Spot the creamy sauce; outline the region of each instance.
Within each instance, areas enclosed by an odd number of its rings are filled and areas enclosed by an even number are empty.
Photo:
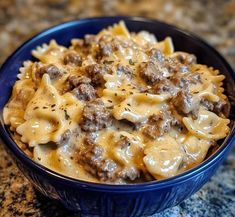
[[[229,121],[224,115],[214,111],[214,106],[222,101],[226,101],[227,97],[223,94],[222,81],[225,77],[216,70],[194,62],[185,64],[181,62],[190,60],[176,60],[179,55],[191,56],[182,52],[174,52],[174,47],[170,37],[158,42],[155,36],[145,31],[138,33],[130,33],[122,22],[103,30],[95,36],[86,36],[85,40],[77,39],[72,39],[72,45],[68,48],[59,45],[53,40],[48,44],[37,47],[32,53],[40,62],[26,61],[18,76],[19,80],[14,85],[12,95],[3,112],[4,121],[16,135],[19,146],[33,150],[32,157],[35,161],[59,173],[79,179],[94,182],[123,183],[138,182],[171,177],[200,163],[204,160],[209,149],[217,140],[225,138],[229,131]],[[174,84],[176,93],[172,93],[169,84],[163,85],[162,89],[155,87],[165,81],[173,82],[172,76],[178,74],[181,82],[185,82],[186,76],[198,74],[198,80],[194,79],[180,87]],[[101,103],[89,114],[94,98],[100,98]],[[188,93],[181,99],[177,99],[179,91]],[[198,108],[184,109],[193,102]],[[97,67],[91,72],[86,68],[93,65]],[[160,57],[150,53],[158,50]],[[87,81],[80,81],[82,75]],[[182,66],[188,69],[182,72]],[[88,115],[83,113],[88,108]],[[112,120],[106,119],[108,114]],[[208,105],[202,104],[204,100]],[[165,60],[174,61],[169,63]]]

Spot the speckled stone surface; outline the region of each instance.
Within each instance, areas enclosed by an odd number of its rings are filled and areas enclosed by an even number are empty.
[[[11,52],[25,40],[40,31],[55,24],[73,19],[84,17],[110,15],[132,15],[145,16],[159,19],[186,29],[195,33],[217,48],[226,58],[235,70],[235,1],[209,0],[190,1],[178,0],[134,0],[110,1],[108,0],[90,1],[68,0],[0,0],[0,65]],[[35,217],[66,216],[77,217],[81,214],[70,212],[63,208],[60,203],[46,198],[36,191],[32,186],[21,174],[4,150],[0,141],[0,217],[17,216],[31,216]],[[213,216],[231,217],[235,216],[235,150],[233,150],[216,174],[201,190],[185,201],[178,206],[169,209],[159,214],[155,214],[154,217],[215,217]]]

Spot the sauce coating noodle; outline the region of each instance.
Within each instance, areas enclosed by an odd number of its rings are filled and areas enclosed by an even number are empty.
[[[158,41],[155,36],[145,31],[134,33],[129,32],[123,21],[101,31],[96,35],[85,35],[84,39],[71,39],[71,46],[67,48],[57,44],[54,39],[32,51],[32,55],[37,58],[37,62],[26,61],[19,71],[18,78],[13,88],[12,95],[3,112],[4,121],[10,128],[18,145],[26,144],[29,149],[34,151],[31,154],[33,159],[51,169],[68,176],[93,182],[122,183],[141,182],[171,177],[201,163],[205,158],[210,147],[216,144],[217,140],[225,138],[229,132],[229,102],[223,93],[222,82],[225,77],[219,71],[205,65],[198,64],[195,55],[183,52],[175,51],[171,37]]]

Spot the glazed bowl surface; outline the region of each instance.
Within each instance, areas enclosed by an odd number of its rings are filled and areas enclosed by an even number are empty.
[[[137,17],[97,17],[66,22],[43,31],[26,42],[11,55],[2,66],[0,70],[0,101],[1,117],[0,132],[1,138],[7,149],[21,171],[40,192],[51,198],[59,200],[69,209],[80,212],[87,216],[118,217],[145,216],[160,212],[167,208],[177,205],[197,191],[210,179],[229,152],[234,142],[234,122],[231,120],[231,133],[221,144],[219,149],[198,166],[179,175],[165,180],[148,182],[140,184],[117,185],[101,184],[93,183],[72,179],[52,171],[38,164],[24,154],[10,137],[9,129],[3,124],[2,111],[9,98],[19,70],[24,60],[34,60],[31,53],[34,48],[44,43],[48,43],[51,39],[55,39],[58,43],[63,45],[68,46],[72,38],[81,38],[86,34],[95,34],[104,28],[120,21],[124,20],[129,30],[133,32],[144,30],[151,32],[160,40],[168,36],[172,37],[175,49],[195,54],[199,63],[212,66],[226,76],[224,87],[231,103],[230,119],[234,119],[235,87],[234,79],[235,75],[229,64],[225,60],[215,49],[193,34],[170,25],[154,20]]]

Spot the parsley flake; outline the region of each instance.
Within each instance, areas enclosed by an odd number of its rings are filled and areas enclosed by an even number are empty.
[[[132,59],[129,59],[129,63],[130,65],[134,65],[135,64]]]
[[[65,116],[66,121],[67,120],[71,118],[70,117],[68,114],[66,109],[64,110]]]

